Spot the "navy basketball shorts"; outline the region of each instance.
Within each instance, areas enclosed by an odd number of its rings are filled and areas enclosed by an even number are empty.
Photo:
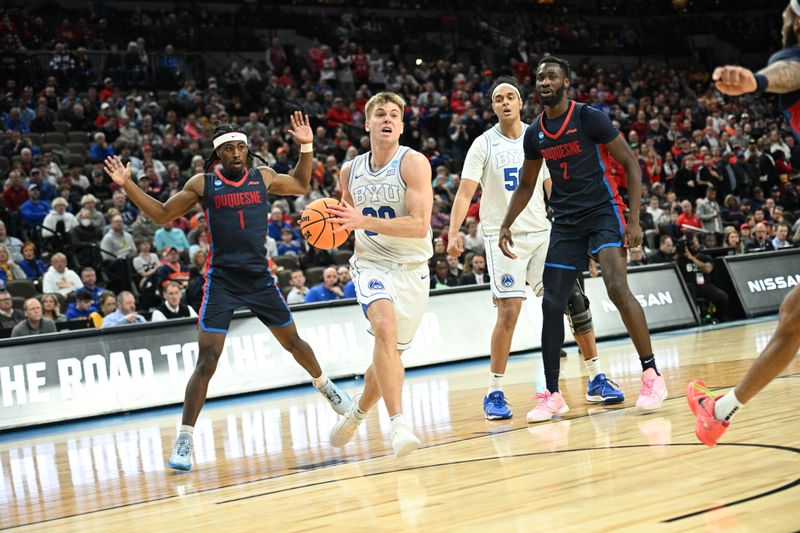
[[[244,271],[235,271],[213,268],[207,273],[203,299],[198,319],[199,327],[205,332],[227,333],[234,312],[237,308],[245,307],[252,311],[260,321],[269,327],[283,327],[292,323],[292,317],[287,304],[270,273],[257,274]]]
[[[596,255],[600,250],[610,247],[623,247],[622,235],[626,225],[620,206],[609,204],[599,209],[596,209],[578,219],[566,220],[555,220],[552,225],[548,250],[545,262],[545,267],[561,268],[582,271],[588,267],[588,257]]]

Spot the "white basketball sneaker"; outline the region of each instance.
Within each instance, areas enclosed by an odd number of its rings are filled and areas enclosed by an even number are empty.
[[[413,432],[409,424],[404,420],[396,420],[392,421],[391,437],[393,450],[396,458],[404,457],[420,447],[421,443],[419,439]]]
[[[348,409],[332,428],[329,437],[329,441],[332,446],[337,448],[342,447],[352,439],[360,424],[366,417],[358,418],[356,415],[360,394],[353,397]]]

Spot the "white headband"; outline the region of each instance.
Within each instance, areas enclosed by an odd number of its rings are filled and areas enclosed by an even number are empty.
[[[505,82],[498,85],[494,90],[491,97],[493,101],[498,91],[505,88],[513,90],[516,94],[519,100],[521,98],[520,93],[518,89],[513,85]],[[797,2],[799,0],[793,0],[793,2]]]
[[[800,1],[798,0],[791,0],[790,5],[790,6],[792,10],[796,16],[800,17]]]
[[[218,137],[213,140],[213,148],[216,149],[223,144],[228,142],[237,141],[241,141],[247,143],[247,137],[245,134],[238,132],[231,132],[222,135]]]

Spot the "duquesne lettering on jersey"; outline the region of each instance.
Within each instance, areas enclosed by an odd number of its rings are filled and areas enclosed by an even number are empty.
[[[531,160],[543,159],[550,172],[552,183],[550,202],[555,214],[555,220],[568,220],[591,216],[593,211],[610,203],[620,218],[626,207],[617,190],[616,183],[610,172],[608,160],[611,156],[605,146],[620,134],[605,114],[587,105],[569,100],[566,113],[550,120],[543,111],[525,132],[524,141],[525,158]]]
[[[481,197],[480,214],[481,228],[484,235],[492,236],[498,235],[500,226],[505,216],[511,196],[518,186],[524,161],[523,140],[525,132],[531,127],[523,123],[521,135],[516,139],[505,137],[498,124],[475,139],[469,149],[460,178],[480,183],[483,193]],[[543,183],[551,177],[546,166],[542,165],[532,199],[517,218],[511,228],[512,233],[530,233],[550,230],[550,223],[546,217]]]
[[[268,230],[268,219],[267,190],[260,173],[256,168],[247,168],[242,176],[232,179],[228,178],[218,170],[213,173],[205,173],[204,200],[208,225],[210,252],[207,262],[210,269],[236,270],[256,274],[270,276],[266,254],[265,243]]]
[[[411,149],[401,145],[388,163],[380,169],[373,171],[370,165],[370,152],[360,155],[353,160],[350,170],[348,187],[353,200],[355,210],[363,215],[380,218],[389,219],[409,215],[406,205],[406,185],[401,176],[401,166],[403,158]],[[432,234],[429,228],[426,238],[416,238],[394,237],[363,230],[355,230],[355,257],[371,260],[405,264],[426,262],[432,255]]]
[[[263,202],[261,191],[248,191],[246,192],[227,193],[223,194],[215,195],[214,200],[214,206],[218,209],[224,207],[228,207],[233,208],[247,205],[258,204],[262,204]]]

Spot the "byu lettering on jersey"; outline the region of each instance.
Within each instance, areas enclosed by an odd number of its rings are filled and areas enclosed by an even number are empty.
[[[408,215],[405,196],[406,186],[400,174],[400,168],[403,157],[410,149],[401,145],[394,156],[383,168],[373,171],[370,167],[370,151],[354,159],[350,170],[349,187],[355,210],[366,216],[388,219]],[[355,230],[355,255],[365,259],[398,263],[417,263],[427,261],[432,255],[431,231],[425,238],[407,238],[386,236],[363,230]]]

